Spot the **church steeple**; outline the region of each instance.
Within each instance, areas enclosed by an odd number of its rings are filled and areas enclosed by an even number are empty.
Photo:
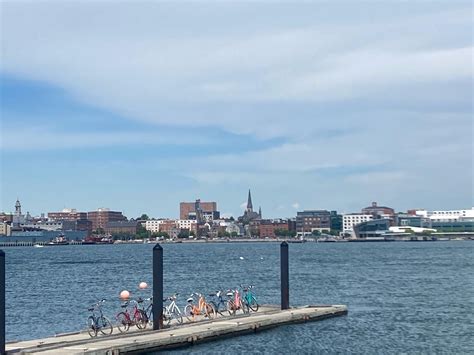
[[[249,212],[253,212],[253,208],[251,194],[250,188],[248,194],[247,211]]]

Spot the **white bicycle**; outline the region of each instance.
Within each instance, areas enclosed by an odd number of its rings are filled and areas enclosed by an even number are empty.
[[[168,305],[163,307],[163,323],[170,325],[171,321],[175,319],[179,325],[183,323],[183,319],[182,314],[180,310],[176,304],[176,299],[179,294],[174,294],[174,295],[167,298],[163,300],[164,302],[171,301]]]

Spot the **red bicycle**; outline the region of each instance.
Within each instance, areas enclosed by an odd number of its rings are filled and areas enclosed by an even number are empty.
[[[124,310],[120,312],[116,315],[117,327],[120,332],[124,332],[128,331],[130,327],[136,325],[138,329],[145,329],[147,324],[147,318],[145,312],[139,308],[139,303],[143,302],[142,298],[137,300],[131,300],[124,303],[121,306]],[[132,306],[130,310],[130,306]]]

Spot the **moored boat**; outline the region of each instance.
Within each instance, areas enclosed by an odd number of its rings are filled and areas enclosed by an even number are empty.
[[[46,244],[48,246],[68,245],[69,245],[69,240],[62,234],[56,237]]]

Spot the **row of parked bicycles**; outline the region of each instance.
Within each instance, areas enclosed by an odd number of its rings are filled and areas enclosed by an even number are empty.
[[[194,322],[200,320],[211,320],[221,316],[234,316],[238,314],[247,314],[251,312],[257,312],[259,308],[256,296],[253,290],[255,286],[240,286],[238,289],[220,290],[210,294],[207,299],[203,294],[197,293],[192,293],[187,300],[186,304],[181,311],[177,303],[179,294],[175,294],[163,300],[166,303],[163,308],[163,323],[169,326],[173,322],[177,324],[183,324],[185,319],[189,322]],[[139,298],[128,300],[121,304],[121,309],[115,317],[115,325],[121,333],[126,332],[132,327],[136,326],[139,329],[144,329],[153,322],[153,298]],[[103,306],[106,300],[104,298],[87,309],[92,312],[87,321],[87,329],[90,336],[94,337],[99,334],[108,335],[112,334],[114,327],[111,321],[104,315]]]

